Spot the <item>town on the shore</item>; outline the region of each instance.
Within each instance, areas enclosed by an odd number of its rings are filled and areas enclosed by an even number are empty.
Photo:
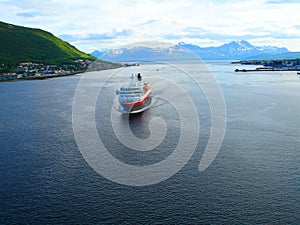
[[[262,67],[258,67],[254,69],[236,69],[235,72],[241,72],[260,71],[300,71],[300,59],[291,59],[289,60],[245,60],[234,62],[231,63],[233,64],[250,65],[259,66],[259,65]]]
[[[92,61],[87,59],[80,59],[72,61],[73,63],[64,64],[60,65],[54,64],[48,64],[32,62],[24,62],[17,65],[12,65],[0,64],[0,80],[8,80],[21,79],[48,78],[56,76],[64,76],[79,73],[84,71]]]
[[[43,79],[57,77],[72,75],[80,73],[87,71],[96,71],[115,68],[122,67],[139,66],[139,63],[127,63],[123,64],[115,63],[111,63],[99,60],[94,61],[86,59],[80,59],[72,61],[73,63],[64,64],[60,65],[54,64],[47,64],[32,62],[24,62],[17,65],[10,65],[0,64],[0,81],[20,80],[25,79],[29,80],[36,79]]]

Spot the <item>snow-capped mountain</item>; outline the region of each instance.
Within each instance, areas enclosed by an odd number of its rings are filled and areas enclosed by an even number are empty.
[[[95,51],[91,54],[101,59],[105,60],[118,62],[127,61],[157,61],[180,60],[193,60],[200,58],[204,60],[213,59],[220,60],[231,59],[229,60],[238,59],[248,59],[257,57],[260,55],[274,55],[289,52],[287,48],[281,48],[273,46],[255,46],[246,41],[242,40],[243,41],[233,41],[218,47],[200,47],[196,45],[191,44],[187,44],[183,42],[177,44],[169,47],[161,48],[146,47],[142,46],[130,48],[112,49],[107,49],[99,51]]]

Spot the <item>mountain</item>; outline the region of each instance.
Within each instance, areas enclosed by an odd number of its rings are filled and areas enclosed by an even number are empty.
[[[14,25],[2,22],[0,22],[0,63],[9,64],[14,64],[22,62],[26,62],[30,61],[44,63],[67,63],[72,61],[75,59],[86,59],[95,60],[95,57],[84,53],[80,51],[73,46],[66,42],[56,37],[50,33],[46,31],[39,29],[28,28]]]
[[[91,55],[95,56],[100,59],[105,60],[116,62],[131,62],[135,61],[144,62],[148,62],[160,60],[191,60],[195,59],[195,56],[190,54],[189,50],[182,48],[178,48],[177,46],[173,46],[168,48],[163,49],[159,48],[139,47],[134,47],[129,49],[125,48],[117,49],[107,49],[100,51],[94,51]]]
[[[217,59],[238,59],[251,57],[255,55],[264,54],[275,54],[289,51],[285,48],[280,48],[272,46],[268,46],[260,47],[255,46],[246,41],[243,40],[238,42],[237,41],[233,41],[231,42],[218,47],[210,47],[202,48],[201,51],[193,51],[196,55],[202,58]],[[185,45],[184,46],[184,47],[190,49],[190,47]]]
[[[105,60],[114,61],[154,61],[187,60],[196,59],[198,57],[204,60],[225,60],[244,59],[248,59],[252,57],[265,54],[269,56],[289,52],[287,48],[281,48],[273,46],[260,46],[262,47],[255,46],[246,41],[242,40],[243,41],[233,41],[218,47],[201,47],[192,44],[188,44],[181,42],[175,45],[165,48],[136,47],[132,48],[111,49],[107,49],[100,51],[95,51],[91,54],[97,57]]]

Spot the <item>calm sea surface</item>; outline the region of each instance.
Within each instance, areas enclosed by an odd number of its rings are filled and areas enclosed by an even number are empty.
[[[167,158],[176,146],[180,135],[180,122],[178,113],[170,103],[160,100],[149,110],[129,118],[131,130],[138,138],[145,139],[150,135],[148,124],[151,118],[160,117],[164,119],[168,128],[164,141],[158,148],[148,152],[137,152],[127,148],[119,142],[114,133],[110,119],[115,88],[128,81],[128,75],[135,71],[140,72],[150,79],[154,75],[172,79],[182,87],[193,100],[197,109],[200,122],[200,136],[194,154],[184,167],[171,178],[150,186],[133,187],[114,183],[95,172],[84,159],[78,147],[73,133],[72,118],[72,105],[77,86],[83,76],[109,76],[112,71],[86,73],[82,75],[34,81],[4,82],[0,83],[0,217],[0,224],[209,224],[300,224],[300,76],[293,72],[234,73],[234,68],[247,68],[222,61],[211,61],[206,63],[223,92],[227,113],[227,126],[224,140],[218,155],[210,166],[204,172],[199,172],[199,163],[209,138],[211,125],[210,110],[205,94],[194,85],[189,76],[185,77],[180,67],[187,67],[195,74],[200,74],[209,73],[196,63],[184,63],[173,66],[166,64],[151,64],[119,70],[105,85],[97,100],[95,119],[99,136],[111,154],[120,161],[134,165],[150,165]],[[168,86],[161,85],[152,79],[154,95],[159,96]],[[120,115],[119,120],[125,119]]]

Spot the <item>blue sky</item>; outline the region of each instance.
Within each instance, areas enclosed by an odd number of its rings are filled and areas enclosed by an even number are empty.
[[[147,41],[167,42],[173,44],[183,41],[187,43],[197,44],[202,47],[211,46],[217,46],[235,40],[246,40],[253,44],[260,46],[265,45],[274,45],[287,48],[292,51],[300,51],[300,0],[208,0],[204,1],[196,0],[109,0],[91,0],[87,1],[77,0],[0,0],[1,21],[31,27],[44,29],[69,42],[81,50],[91,52],[96,49],[111,48],[116,48],[124,45]]]

